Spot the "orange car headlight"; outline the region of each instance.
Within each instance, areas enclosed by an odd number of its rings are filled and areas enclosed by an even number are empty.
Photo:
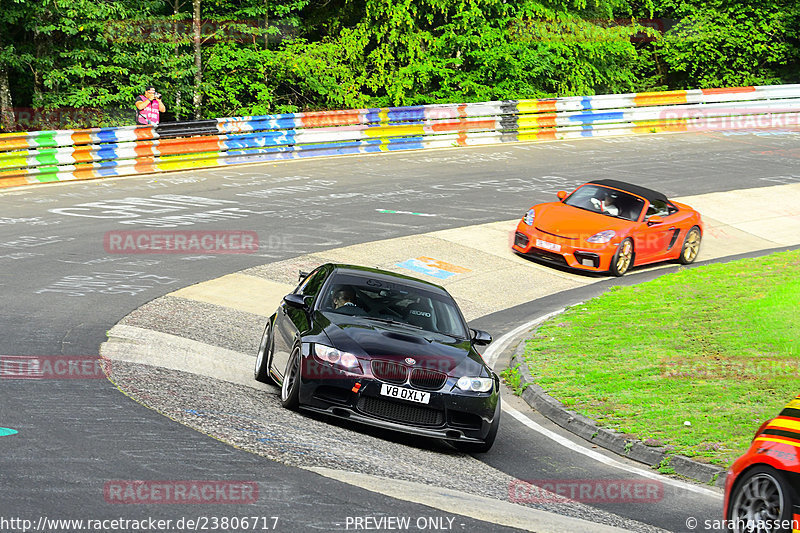
[[[535,216],[535,210],[532,208],[527,211],[527,212],[523,217],[522,219],[525,223],[526,224],[530,226],[534,224],[533,223]]]
[[[598,243],[602,244],[607,243],[616,235],[615,231],[611,230],[606,230],[597,233],[586,239],[588,243]]]

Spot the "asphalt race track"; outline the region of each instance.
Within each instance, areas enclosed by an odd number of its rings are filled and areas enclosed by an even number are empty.
[[[554,193],[596,178],[616,178],[655,188],[675,197],[790,184],[800,181],[800,137],[793,132],[689,134],[545,143],[321,159],[0,191],[0,284],[4,294],[0,353],[7,361],[19,356],[96,356],[108,330],[141,306],[184,287],[242,270],[362,243],[508,220],[521,215],[532,204],[554,198]],[[337,480],[335,473],[309,469],[315,458],[289,447],[274,461],[208,437],[135,402],[105,379],[0,379],[0,427],[18,430],[16,435],[0,436],[0,531],[22,531],[6,519],[41,519],[165,519],[264,516],[263,529],[287,531],[367,529],[364,517],[412,517],[412,526],[469,531],[504,531],[490,513],[463,512],[389,490],[395,497]],[[506,414],[495,446],[490,453],[470,459],[438,443],[420,443],[401,436],[356,429],[305,416],[287,417],[287,422],[312,432],[310,436],[342,447],[345,468],[359,459],[349,446],[386,446],[361,459],[379,475],[402,452],[424,457],[416,468],[430,470],[431,486],[462,479],[461,491],[476,496],[488,479],[507,484],[509,479],[624,479],[634,475],[554,443]],[[697,492],[680,485],[665,485],[664,498],[645,504],[552,505],[545,510],[593,521],[593,508],[602,523],[632,529],[686,531],[686,516],[715,520],[721,517],[721,498],[710,489]],[[109,253],[103,243],[107,232],[146,229],[200,229],[257,231],[261,248],[254,254],[185,255]],[[119,505],[103,489],[123,480],[244,480],[258,485],[258,500],[250,503]],[[162,385],[134,395],[153,404],[207,405],[215,400],[274,402],[274,393],[157,368],[146,378]],[[610,284],[605,281],[483,316],[477,303],[472,324],[498,337],[539,313],[587,298]],[[249,347],[234,318],[218,323],[219,330],[195,334],[226,339],[232,349]],[[164,321],[192,330],[191,308],[165,309]],[[146,370],[142,365],[121,364],[114,369],[132,379]],[[648,269],[623,278],[627,284],[659,273]],[[528,409],[529,419],[556,432],[550,424]],[[537,523],[505,521],[509,527],[536,528]],[[162,398],[163,383],[172,386],[172,398]],[[527,408],[510,398],[508,403],[522,411]],[[248,330],[253,317],[241,315]]]

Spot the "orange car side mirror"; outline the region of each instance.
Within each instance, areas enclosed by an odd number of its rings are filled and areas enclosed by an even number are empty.
[[[565,191],[562,190],[557,192],[557,197],[560,199],[558,200],[562,200],[567,197],[568,193]]]
[[[653,225],[663,223],[663,218],[657,215],[652,215],[647,221],[648,225]]]

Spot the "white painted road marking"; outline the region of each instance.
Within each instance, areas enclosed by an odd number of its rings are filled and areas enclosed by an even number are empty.
[[[670,478],[656,472],[630,466],[592,450],[584,447],[534,422],[520,412],[504,403],[503,410],[529,428],[565,447],[601,463],[650,479],[656,480],[664,484],[673,486],[677,488],[722,500],[722,495],[710,489]]]

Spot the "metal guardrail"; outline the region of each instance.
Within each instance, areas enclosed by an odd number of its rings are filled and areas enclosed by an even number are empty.
[[[492,144],[509,142],[665,132],[752,129],[797,128],[800,124],[800,85],[780,85],[543,99],[347,110],[231,118],[142,126],[0,134],[0,188],[46,182],[87,179],[318,156]]]

